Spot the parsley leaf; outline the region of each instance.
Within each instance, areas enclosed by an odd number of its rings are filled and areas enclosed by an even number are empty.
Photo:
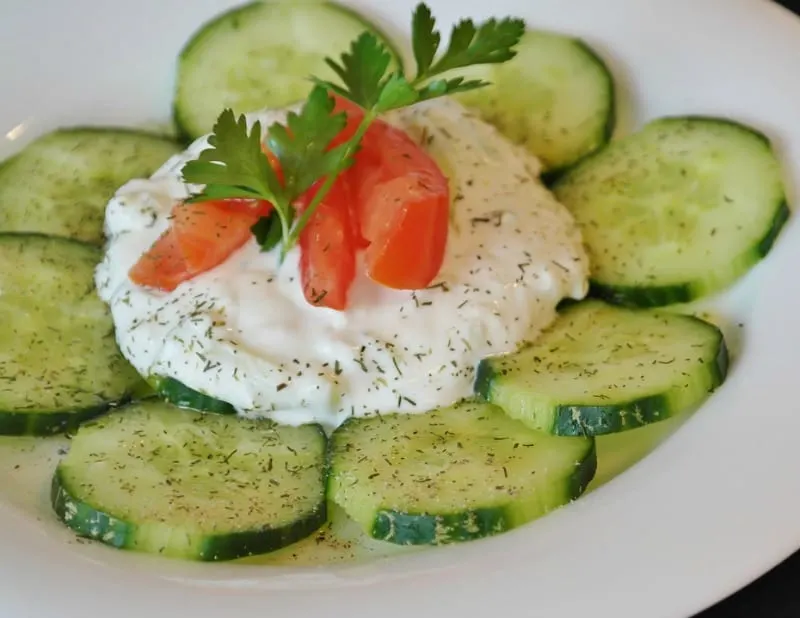
[[[302,230],[343,171],[349,167],[367,129],[384,112],[412,105],[417,102],[484,87],[488,82],[443,74],[473,65],[505,62],[516,55],[513,49],[525,32],[525,23],[519,19],[491,19],[476,26],[472,20],[462,20],[453,27],[447,48],[437,60],[441,39],[429,7],[422,3],[417,6],[412,19],[412,46],[417,68],[416,77],[409,81],[400,70],[390,71],[393,54],[373,33],[363,32],[337,60],[326,58],[326,62],[342,83],[334,83],[311,76],[314,86],[300,111],[288,113],[286,123],[275,123],[267,130],[266,145],[280,163],[280,178],[261,149],[262,126],[257,121],[249,132],[244,116],[235,117],[230,108],[222,112],[209,139],[209,148],[201,152],[198,159],[187,163],[182,171],[185,182],[206,186],[191,201],[233,198],[253,198],[267,200],[273,204],[274,212],[256,222],[252,230],[263,250],[269,250],[282,240],[282,256],[296,243]],[[360,105],[365,113],[351,137],[343,143],[331,148],[332,142],[346,126],[346,116],[340,113],[334,114],[335,104],[331,91]],[[319,181],[320,187],[296,219],[294,201]]]
[[[189,161],[181,171],[185,182],[206,185],[206,189],[198,195],[193,196],[192,202],[229,197],[258,197],[272,202],[283,191],[277,176],[269,164],[261,149],[261,126],[259,122],[254,123],[252,130],[248,132],[245,117],[241,116],[236,120],[232,110],[226,109],[220,115],[208,140],[209,147],[201,152],[197,160]]]
[[[377,113],[382,113],[390,110],[409,106],[420,100],[420,94],[400,73],[392,73],[387,77],[382,86],[380,95],[373,109]]]
[[[343,150],[340,146],[329,150],[330,143],[346,125],[346,116],[342,112],[331,116],[335,103],[326,90],[320,86],[315,85],[299,114],[291,111],[287,117],[286,126],[276,122],[268,129],[267,144],[272,153],[278,157],[284,178],[283,192],[289,203],[304,193],[320,178],[328,174],[337,172],[342,164]]]
[[[440,58],[436,60],[441,41],[441,34],[436,29],[436,22],[428,6],[421,2],[415,10],[412,20],[412,45],[417,68],[416,77],[410,81],[398,71],[387,73],[391,60],[391,52],[373,34],[363,33],[351,45],[350,49],[342,54],[339,61],[327,58],[326,62],[341,80],[341,84],[318,80],[317,83],[377,114],[411,105],[417,102],[484,87],[489,83],[482,80],[467,80],[463,77],[435,78],[452,70],[474,65],[500,63],[511,59],[517,54],[513,49],[525,32],[524,20],[512,18],[488,20],[477,26],[469,19],[460,21],[453,27],[448,47]]]
[[[271,250],[280,243],[282,236],[282,228],[280,219],[274,211],[267,216],[261,218],[250,228],[253,234],[262,251],[267,252]]]
[[[223,110],[208,141],[209,147],[201,152],[198,159],[185,164],[181,172],[185,182],[205,185],[204,189],[188,201],[196,202],[217,199],[240,198],[264,199],[272,203],[275,208],[271,216],[258,221],[253,230],[261,247],[274,247],[274,227],[280,224],[280,238],[284,240],[283,253],[292,247],[290,232],[295,213],[292,203],[322,177],[341,173],[352,161],[352,153],[345,144],[329,149],[331,142],[345,126],[346,118],[344,114],[332,114],[335,102],[324,88],[316,86],[299,112],[289,112],[285,126],[276,122],[268,128],[266,139],[268,147],[279,160],[283,181],[279,178],[262,149],[260,122],[255,122],[249,132],[245,116],[236,117],[231,109]]]
[[[437,75],[453,69],[482,64],[492,64],[505,62],[515,57],[516,53],[512,48],[517,44],[525,31],[525,22],[520,19],[507,18],[499,21],[493,18],[486,21],[477,28],[472,20],[468,19],[460,21],[453,27],[448,48],[440,59],[427,69],[418,70],[418,77]]]
[[[462,77],[449,79],[436,79],[429,82],[419,90],[419,101],[427,100],[447,95],[481,88],[490,84],[482,80],[466,80]]]
[[[441,39],[440,35],[435,29],[435,20],[432,15],[430,9],[424,4],[419,4],[415,11],[412,20],[412,45],[418,74],[425,74],[429,69],[438,50]]]
[[[392,54],[378,39],[375,35],[369,32],[364,32],[351,44],[350,51],[342,54],[339,63],[330,58],[326,58],[326,63],[338,76],[344,85],[344,89],[328,82],[320,82],[326,87],[332,87],[338,93],[357,103],[367,109],[372,108],[379,100],[384,84],[384,77],[392,59]]]

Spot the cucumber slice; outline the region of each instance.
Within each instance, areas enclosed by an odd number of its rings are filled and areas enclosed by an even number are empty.
[[[491,82],[489,87],[457,95],[461,102],[478,110],[483,119],[493,124],[510,139],[524,146],[541,160],[545,172],[553,175],[606,144],[612,135],[616,121],[614,80],[605,63],[591,48],[579,39],[553,32],[529,29],[518,44],[516,57],[507,63],[475,66],[459,72]]]
[[[699,404],[726,379],[728,364],[727,348],[721,331],[714,325],[688,315],[623,308],[596,301],[587,301],[567,308],[534,344],[515,354],[484,359],[479,365],[475,386],[476,393],[502,408],[511,416],[538,430],[565,436],[587,435],[592,436],[627,430],[674,416]]]
[[[327,495],[372,537],[400,545],[437,545],[485,537],[522,525],[578,497],[592,478],[596,467],[594,440],[582,438],[559,438],[535,431],[508,417],[497,407],[483,403],[466,402],[424,414],[394,414],[377,417],[348,419],[331,436],[331,468]]]
[[[99,245],[104,241],[103,225],[106,205],[117,189],[130,179],[148,176],[181,149],[175,142],[156,135],[128,129],[87,127],[62,129],[50,133],[34,141],[0,168],[0,231],[33,232],[67,237]]]
[[[229,403],[192,389],[174,378],[163,376],[152,376],[149,382],[157,394],[167,401],[179,407],[201,411],[222,414],[236,414],[235,408]]]
[[[108,308],[95,293],[93,274],[102,253],[98,248],[71,240],[34,234],[0,234],[0,402],[0,435],[46,435],[72,429],[80,422],[128,399],[140,383],[140,377],[121,354],[116,344],[113,324]]]
[[[183,410],[159,401],[152,400],[132,405],[80,427],[54,476],[51,498],[56,515],[79,535],[119,548],[193,560],[220,561],[269,552],[286,546],[313,533],[326,522],[325,481],[326,436],[318,425],[280,426],[268,421],[248,420]]]
[[[617,303],[635,306],[658,306],[686,302],[726,288],[767,255],[789,215],[779,161],[766,137],[739,123],[715,118],[687,117],[659,119],[648,124],[640,133],[619,140],[566,173],[554,186],[555,195],[572,212],[584,235],[592,266],[592,293]]]
[[[333,81],[337,77],[324,61],[326,56],[335,56],[349,48],[351,42],[365,30],[373,32],[394,54],[394,66],[401,68],[400,58],[384,35],[358,15],[334,3],[317,1],[305,2],[281,2],[257,1],[234,9],[205,24],[189,41],[180,54],[174,108],[174,118],[179,130],[187,139],[194,139],[211,132],[218,115],[228,106],[237,113],[250,112],[269,107],[281,108],[302,100],[311,89],[310,74]]]

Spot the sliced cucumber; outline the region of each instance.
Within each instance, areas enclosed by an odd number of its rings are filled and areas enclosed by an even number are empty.
[[[175,142],[149,133],[117,128],[90,128],[63,129],[48,134],[34,141],[0,168],[0,231],[35,232],[72,238],[100,245],[104,240],[103,228],[105,208],[109,200],[121,185],[133,178],[148,176],[181,148]]]
[[[73,429],[80,421],[101,413],[127,399],[140,383],[140,377],[120,353],[115,340],[113,324],[108,308],[95,293],[93,273],[102,253],[98,248],[71,240],[34,234],[0,234],[0,386],[0,435],[45,435]]]
[[[478,538],[498,533],[528,522],[578,497],[592,478],[597,465],[593,439],[555,437],[532,430],[505,415],[499,408],[487,404],[466,402],[424,414],[397,414],[347,420],[331,436],[328,497],[342,507],[372,537],[398,544],[442,544]]]
[[[192,389],[174,378],[163,376],[152,376],[149,381],[156,393],[167,401],[179,407],[221,414],[236,414],[235,408],[229,403]]]
[[[767,254],[789,215],[779,162],[767,138],[742,124],[715,118],[686,117],[655,120],[637,134],[619,140],[566,173],[553,188],[559,200],[570,209],[582,230],[592,266],[592,293],[617,303],[642,306],[658,306],[688,301],[726,288]]]
[[[129,406],[81,427],[74,437],[68,453],[55,472],[51,495],[53,508],[62,521],[80,535],[120,548],[179,558],[209,561],[228,560],[277,550],[311,534],[326,522],[325,481],[326,436],[317,424],[294,427],[276,425],[268,421],[247,420],[180,409],[163,402],[152,400]]]
[[[534,344],[515,354],[485,359],[479,365],[475,389],[480,396],[501,407],[511,416],[536,429],[559,435],[598,435],[627,430],[674,416],[699,404],[726,379],[728,364],[728,353],[722,333],[717,327],[694,317],[673,313],[622,308],[596,301],[587,301],[565,309],[558,319]]]
[[[493,84],[489,87],[457,95],[461,102],[478,110],[483,119],[493,124],[510,139],[525,146],[540,159],[546,172],[552,174],[571,165],[604,145],[610,138],[615,126],[615,88],[612,74],[599,56],[581,40],[554,32],[529,29],[520,41],[515,58],[507,63],[475,66],[467,69],[469,77],[485,79]]]
[[[366,29],[373,32],[392,50],[389,40],[360,16],[334,3],[315,0],[307,2],[258,1],[238,7],[205,24],[187,43],[180,55],[174,106],[175,120],[179,130],[190,140],[210,132],[219,114],[228,106],[238,113],[253,111],[268,107],[279,108],[298,102],[307,95],[313,85],[308,76],[314,75],[323,79],[337,79],[325,60],[326,56],[335,57],[349,48],[351,42]],[[399,56],[395,53],[395,66],[400,66]]]

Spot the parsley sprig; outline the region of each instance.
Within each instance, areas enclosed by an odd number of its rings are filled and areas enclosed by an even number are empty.
[[[514,48],[525,31],[523,19],[490,19],[476,26],[470,18],[460,21],[453,27],[447,48],[440,54],[441,35],[429,8],[423,3],[417,6],[412,19],[412,47],[416,64],[416,74],[411,80],[398,70],[390,70],[393,55],[373,33],[363,32],[337,60],[326,58],[326,62],[339,79],[338,83],[311,77],[315,84],[300,111],[288,113],[286,124],[274,123],[267,130],[266,145],[279,161],[281,178],[264,155],[261,144],[262,126],[256,121],[249,130],[244,116],[236,117],[231,109],[223,110],[204,149],[197,160],[188,162],[181,171],[186,182],[205,186],[204,190],[192,197],[192,201],[229,198],[250,198],[266,200],[274,204],[273,214],[257,223],[253,231],[263,249],[270,249],[280,241],[283,256],[295,245],[301,232],[340,174],[349,167],[367,129],[383,113],[435,98],[485,87],[489,82],[454,75],[452,71],[476,65],[506,62],[515,56]],[[346,142],[331,148],[331,142],[346,125],[346,116],[341,113],[333,113],[335,103],[330,90],[364,108],[364,116],[352,137]],[[319,180],[320,186],[313,198],[297,217],[293,203]]]

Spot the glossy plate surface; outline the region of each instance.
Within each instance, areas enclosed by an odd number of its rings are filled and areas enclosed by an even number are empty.
[[[796,390],[800,344],[800,228],[792,220],[769,257],[730,294],[729,313],[740,327],[742,351],[725,386],[666,442],[633,468],[571,505],[524,528],[490,540],[349,566],[302,568],[183,564],[74,542],[45,509],[38,513],[22,507],[32,497],[43,502],[47,487],[29,485],[0,448],[0,615],[16,618],[110,616],[117,618],[174,615],[208,618],[235,615],[312,617],[323,615],[384,618],[445,615],[475,618],[504,613],[562,618],[592,615],[622,618],[675,618],[688,616],[742,586],[800,547],[800,404]],[[780,147],[792,203],[800,169],[800,83],[796,73],[800,52],[800,21],[765,0],[505,0],[482,1],[428,0],[444,23],[461,15],[520,14],[533,25],[581,35],[609,59],[620,88],[622,131],[657,116],[692,113],[728,115],[761,128]],[[8,2],[0,6],[0,159],[42,132],[65,124],[158,124],[168,120],[176,54],[197,25],[232,3],[221,0],[140,0],[128,3],[81,0],[64,2]],[[396,33],[406,32],[413,1],[360,1],[353,3]]]

